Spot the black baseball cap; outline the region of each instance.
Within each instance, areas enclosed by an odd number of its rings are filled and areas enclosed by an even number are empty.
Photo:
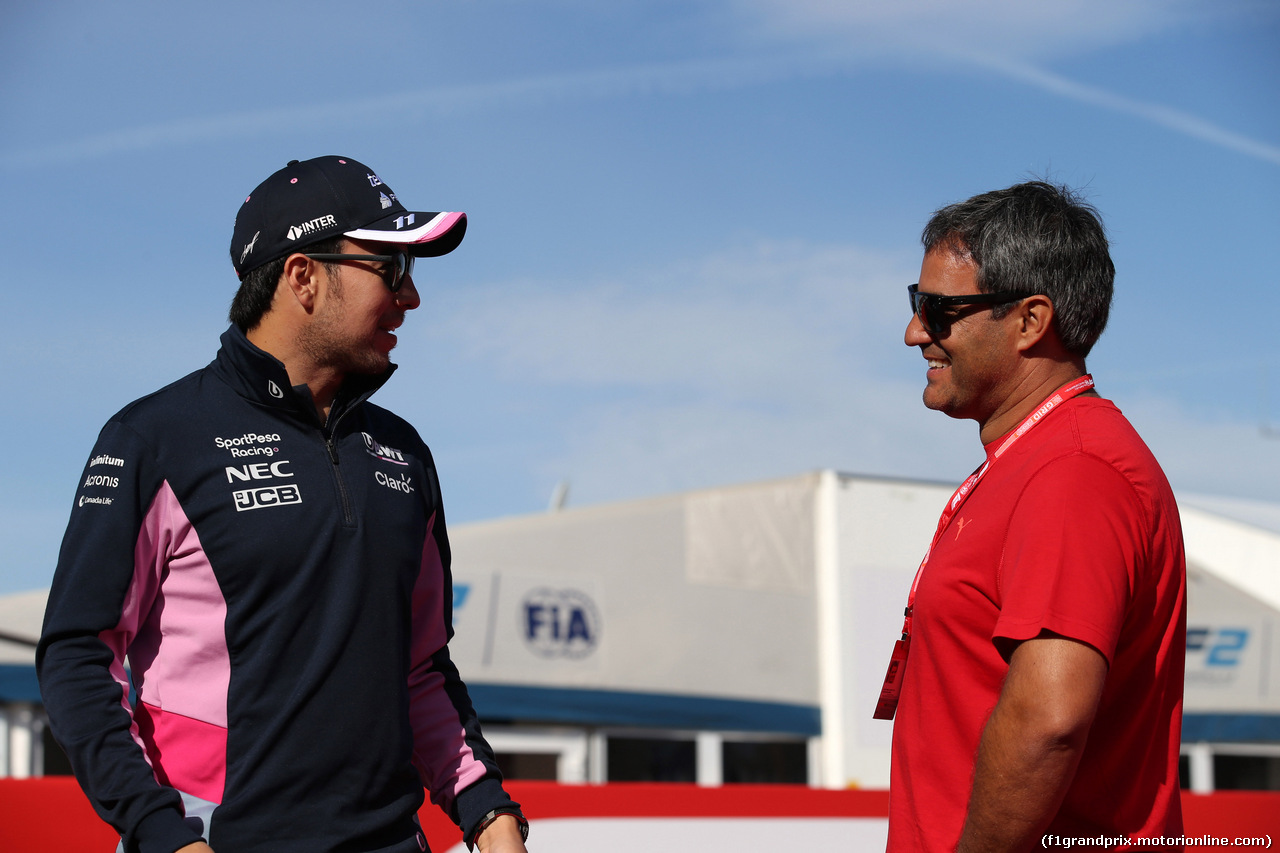
[[[358,239],[405,244],[407,251],[415,257],[441,256],[458,247],[466,231],[466,213],[408,211],[374,171],[351,157],[325,156],[303,161],[294,160],[265,180],[246,199],[237,214],[229,253],[238,277],[268,262],[288,255],[310,244],[340,235]]]

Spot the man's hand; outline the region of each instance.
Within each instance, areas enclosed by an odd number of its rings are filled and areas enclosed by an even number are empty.
[[[214,853],[211,847],[203,841],[190,844],[178,849],[175,853]]]
[[[519,823],[513,815],[507,814],[501,814],[476,838],[476,849],[482,853],[528,853],[521,835]]]
[[[985,726],[979,747],[969,808],[957,853],[997,853],[1029,849],[1056,813],[1072,780],[1102,693],[1108,669],[1105,657],[1091,646],[1044,631],[1039,637],[1021,643],[1011,654],[1009,670],[998,701]]]

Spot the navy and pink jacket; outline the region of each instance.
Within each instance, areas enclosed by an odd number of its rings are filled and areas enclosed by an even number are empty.
[[[231,328],[213,364],[123,409],[105,425],[83,473],[51,591],[36,663],[52,728],[96,810],[121,833],[124,851],[167,853],[203,835],[218,851],[419,851],[426,848],[415,817],[424,789],[469,835],[487,811],[512,805],[449,652],[452,602],[449,550],[436,471],[429,450],[409,424],[366,400],[390,375],[351,378],[335,402],[327,424],[321,424],[305,387],[290,388],[284,366]]]

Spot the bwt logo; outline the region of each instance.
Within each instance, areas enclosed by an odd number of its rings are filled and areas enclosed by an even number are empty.
[[[525,642],[534,653],[542,657],[580,660],[590,655],[599,643],[601,620],[597,608],[588,596],[576,590],[558,590],[539,588],[528,593],[521,602],[522,632]]]
[[[1239,665],[1241,654],[1248,642],[1249,630],[1241,628],[1219,628],[1187,627],[1187,654],[1205,653],[1204,665],[1211,667],[1234,667]]]

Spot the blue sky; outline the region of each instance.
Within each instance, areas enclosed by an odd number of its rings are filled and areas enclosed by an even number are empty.
[[[817,0],[454,2],[185,4],[125,2],[12,4],[0,35],[0,243],[7,324],[0,418],[0,594],[47,585],[81,468],[102,422],[126,403],[210,361],[236,284],[227,253],[233,218],[245,194],[289,159],[341,153],[370,164],[411,208],[467,210],[471,229],[458,252],[417,267],[423,306],[407,322],[396,357],[402,368],[378,399],[414,422],[435,451],[452,523],[541,511],[563,479],[576,506],[820,469],[958,481],[980,460],[976,426],[923,409],[924,360],[902,344],[906,285],[917,278],[919,229],[937,206],[1035,176],[1081,186],[1107,222],[1119,275],[1111,324],[1088,363],[1103,394],[1117,401],[1149,441],[1177,490],[1280,502],[1280,420],[1280,368],[1268,356],[1280,305],[1280,5],[1236,0],[1043,0],[840,2]]]

